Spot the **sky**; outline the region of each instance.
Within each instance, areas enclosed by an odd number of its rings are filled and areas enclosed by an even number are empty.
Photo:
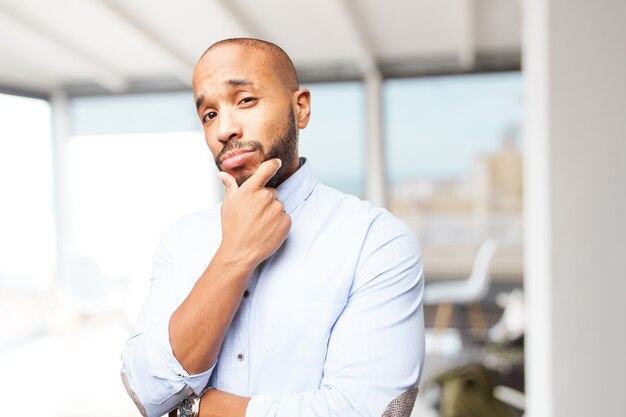
[[[385,92],[385,120],[387,145],[387,161],[390,179],[394,180],[417,176],[431,178],[461,177],[470,170],[473,156],[477,153],[493,151],[501,146],[503,134],[509,129],[520,129],[522,120],[522,81],[520,73],[496,73],[462,76],[431,77],[418,79],[393,80],[388,82]]]
[[[510,129],[520,129],[522,120],[522,78],[519,72],[458,76],[445,76],[390,80],[385,83],[383,102],[386,149],[387,177],[392,182],[415,177],[438,179],[463,177],[469,173],[476,153],[491,152],[501,147],[503,134]],[[307,85],[312,95],[312,115],[310,125],[301,132],[301,153],[309,156],[320,179],[345,191],[362,194],[365,165],[366,123],[366,98],[362,84],[355,83],[319,84]]]

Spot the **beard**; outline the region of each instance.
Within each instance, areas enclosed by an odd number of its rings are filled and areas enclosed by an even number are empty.
[[[293,107],[290,108],[284,130],[277,139],[272,142],[272,144],[267,152],[261,142],[254,140],[229,140],[215,158],[215,162],[218,170],[222,171],[220,160],[225,153],[238,149],[255,149],[263,155],[263,161],[275,158],[279,158],[282,164],[274,176],[267,182],[266,187],[276,188],[279,185],[286,179],[286,172],[292,165],[297,153],[298,132],[295,121],[295,116]],[[242,173],[235,178],[238,186],[241,186],[252,174]]]

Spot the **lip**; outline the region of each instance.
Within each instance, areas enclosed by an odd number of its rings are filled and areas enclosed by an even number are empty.
[[[222,170],[232,170],[242,166],[246,163],[249,158],[253,156],[256,151],[255,149],[238,149],[226,153],[221,159]]]

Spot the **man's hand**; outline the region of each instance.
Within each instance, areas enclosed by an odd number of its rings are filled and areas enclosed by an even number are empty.
[[[225,197],[222,207],[222,243],[204,272],[197,281],[187,297],[171,316],[169,327],[170,342],[175,356],[188,373],[197,374],[205,371],[216,362],[226,332],[239,305],[251,273],[256,266],[271,255],[285,240],[291,225],[291,219],[283,210],[283,203],[277,200],[277,189],[263,187],[280,167],[280,160],[272,159],[262,163],[254,174],[240,188],[232,176],[222,171],[219,175],[225,186]]]
[[[284,211],[284,204],[278,200],[278,191],[273,188],[266,188],[265,184],[275,175],[281,165],[280,159],[271,159],[260,164],[256,172],[239,187],[234,177],[224,171],[218,174],[225,187],[225,196],[221,211],[222,221],[222,242],[220,247],[222,255],[231,256],[253,268],[273,254],[287,237],[291,224],[291,219]]]

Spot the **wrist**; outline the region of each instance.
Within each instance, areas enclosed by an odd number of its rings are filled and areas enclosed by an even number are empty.
[[[202,404],[201,417],[245,417],[247,408],[250,398],[236,395],[215,389],[211,389],[202,396]]]
[[[248,276],[258,265],[263,260],[258,260],[253,256],[248,254],[241,250],[236,249],[231,249],[225,245],[220,245],[220,246],[214,256],[213,261],[226,270],[231,271],[236,275],[243,275]]]

